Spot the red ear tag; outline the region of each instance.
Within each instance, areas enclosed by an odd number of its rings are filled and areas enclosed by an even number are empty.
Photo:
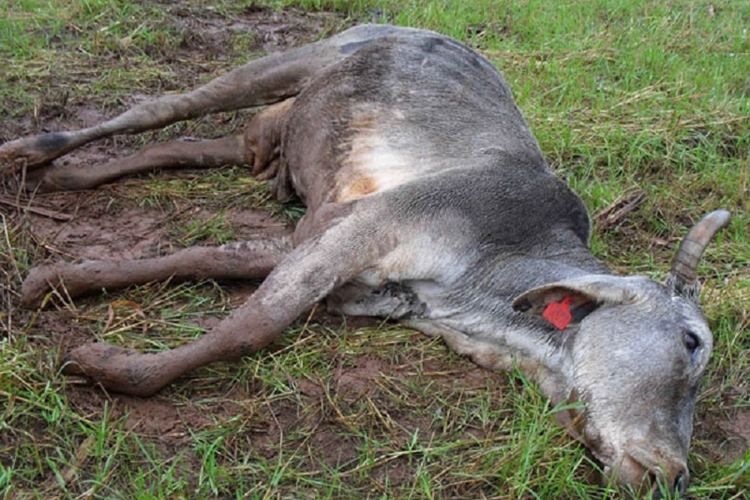
[[[551,302],[545,309],[542,316],[548,321],[561,331],[565,329],[572,320],[572,316],[570,312],[571,296],[568,296],[560,302]]]

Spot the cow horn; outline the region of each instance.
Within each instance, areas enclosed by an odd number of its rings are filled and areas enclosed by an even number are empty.
[[[681,295],[686,295],[696,300],[700,290],[697,284],[697,266],[704,251],[719,230],[727,226],[730,220],[731,214],[725,210],[717,210],[705,216],[691,228],[689,232],[682,241],[672,263],[671,269],[667,277],[667,284],[671,286],[675,292]]]

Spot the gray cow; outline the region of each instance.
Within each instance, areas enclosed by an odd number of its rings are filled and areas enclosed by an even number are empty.
[[[251,165],[254,174],[272,180],[272,191],[282,200],[296,194],[308,208],[292,237],[186,249],[166,257],[122,262],[91,261],[34,268],[23,285],[23,302],[32,307],[53,287],[64,285],[70,295],[167,278],[266,278],[246,303],[197,341],[162,353],[144,354],[102,343],[85,344],[69,353],[67,371],[85,374],[112,391],[149,396],[185,373],[212,362],[248,356],[274,341],[299,316],[322,298],[340,313],[395,318],[429,335],[441,336],[450,347],[487,369],[507,370],[517,366],[538,383],[553,404],[581,401],[557,416],[570,433],[587,444],[613,482],[656,497],[685,491],[688,479],[687,461],[698,382],[711,354],[712,336],[698,303],[697,263],[707,244],[730,217],[726,211],[713,212],[696,225],[685,239],[664,285],[641,276],[616,277],[589,252],[590,219],[582,200],[551,172],[503,77],[489,62],[462,44],[433,32],[364,24],[317,43],[251,62],[189,93],[164,97],[138,106],[109,121],[78,131],[52,133],[8,142],[0,148],[0,163],[39,166],[29,173],[39,190],[81,189],[155,167]],[[43,165],[80,145],[117,133],[135,133],[210,113],[271,104],[253,119],[243,134],[218,140],[150,146],[140,153],[99,166],[80,168]]]

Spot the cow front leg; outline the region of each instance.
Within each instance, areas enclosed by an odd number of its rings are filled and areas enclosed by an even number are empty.
[[[221,360],[234,360],[256,352],[276,340],[294,320],[337,287],[370,266],[384,247],[362,239],[366,233],[376,233],[371,226],[362,231],[355,227],[351,231],[337,230],[331,236],[311,238],[288,254],[247,301],[201,338],[177,348],[156,353],[143,353],[103,343],[86,344],[71,351],[65,359],[64,372],[71,374],[84,374],[109,390],[140,396],[151,395],[178,377],[201,366]],[[353,238],[348,238],[355,230],[358,234]]]
[[[154,281],[171,279],[182,280],[225,279],[264,279],[292,249],[291,235],[272,239],[261,239],[227,244],[219,247],[191,247],[166,256],[146,259],[115,261],[88,261],[76,264],[62,263],[40,266],[32,269],[22,284],[22,306],[29,308],[39,306],[47,294],[56,288],[64,288],[64,295],[72,298],[104,289],[111,290]]]

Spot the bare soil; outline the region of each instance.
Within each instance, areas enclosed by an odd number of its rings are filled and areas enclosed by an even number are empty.
[[[234,438],[238,447],[247,448],[267,457],[275,455],[281,441],[301,428],[309,430],[309,437],[331,467],[354,459],[355,447],[350,435],[339,433],[340,425],[368,425],[367,421],[342,423],[326,401],[327,391],[335,391],[341,404],[357,404],[366,399],[385,398],[384,381],[393,379],[450,386],[460,393],[493,386],[500,405],[508,379],[505,375],[484,371],[463,360],[419,359],[419,351],[407,351],[398,356],[369,354],[351,358],[336,352],[320,353],[339,365],[333,380],[321,381],[289,376],[289,382],[299,392],[302,403],[295,404],[285,399],[262,408],[252,406],[261,390],[251,379],[236,384],[205,382],[205,377],[176,382],[190,386],[188,398],[176,399],[173,394],[144,399],[106,393],[73,380],[63,389],[74,410],[90,419],[127,417],[127,428],[154,442],[167,457],[191,440],[190,434],[245,413],[250,431]],[[175,207],[151,207],[122,195],[136,180],[91,191],[35,196],[32,206],[44,208],[45,214],[26,212],[13,206],[19,199],[9,190],[2,195],[1,213],[20,225],[37,249],[37,265],[45,260],[106,259],[138,258],[171,251],[175,244],[169,234],[170,221],[175,218]],[[177,52],[164,54],[164,63],[170,65],[177,76],[171,87],[189,89],[201,75],[201,62],[225,58],[232,31],[252,32],[256,44],[250,51],[274,52],[312,40],[333,27],[342,28],[349,22],[334,14],[288,11],[281,13],[258,9],[230,18],[177,5],[169,7],[175,25],[184,27],[185,37]],[[704,455],[719,461],[732,461],[744,455],[750,441],[750,410],[727,404],[723,413],[700,407],[696,425],[696,445]],[[64,107],[44,106],[36,119],[5,120],[0,126],[0,141],[49,130],[59,130],[90,125],[115,112],[77,98]],[[32,342],[52,352],[63,352],[68,348],[90,340],[89,328],[72,320],[74,315],[64,307],[42,310],[28,334]],[[228,217],[238,237],[285,230],[285,220],[256,209],[234,207]],[[61,162],[98,163],[114,156],[132,153],[136,145],[130,140],[112,139],[75,151]],[[407,404],[390,415],[405,429],[429,429],[437,424],[426,419],[423,412],[411,412]],[[372,480],[383,481],[412,483],[413,475],[396,460],[382,467]],[[232,303],[239,303],[254,287],[234,283],[226,288]],[[210,218],[212,209],[197,204],[180,207],[196,218]],[[312,320],[338,329],[344,320],[317,311]],[[381,324],[371,319],[350,318],[345,321],[349,330]],[[196,325],[208,327],[218,319],[209,317],[194,320]],[[470,427],[461,431],[467,437],[489,431]],[[21,321],[30,321],[35,311],[17,311]],[[60,89],[50,88],[43,103],[55,99]],[[747,388],[738,388],[739,395],[747,396]],[[426,342],[417,333],[414,342]],[[405,436],[396,432],[397,440]]]

